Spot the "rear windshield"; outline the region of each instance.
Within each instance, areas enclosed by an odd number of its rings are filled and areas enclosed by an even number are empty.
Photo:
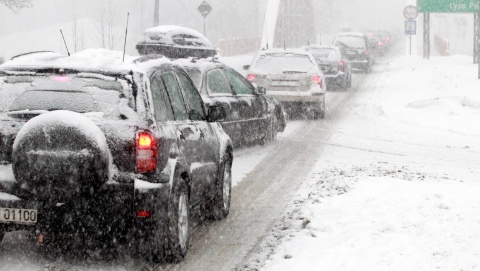
[[[119,118],[122,112],[120,100],[125,97],[126,92],[122,86],[129,86],[113,78],[109,79],[87,78],[77,77],[76,75],[70,76],[47,75],[45,76],[23,76],[7,76],[0,84],[0,113],[7,113],[11,115],[24,112],[33,111],[42,111],[67,110],[81,113],[100,112],[104,117],[111,118]]]
[[[364,38],[360,36],[338,36],[335,41],[335,46],[343,47],[358,48],[367,48],[366,43]]]
[[[313,56],[316,60],[336,61],[339,60],[340,60],[340,56],[338,54],[335,49],[331,48],[324,48],[320,49],[309,49],[308,50]]]
[[[291,71],[308,72],[313,72],[315,65],[311,60],[308,55],[302,54],[275,53],[268,53],[260,56],[257,60],[254,66],[255,71],[265,74],[278,74],[287,73]]]

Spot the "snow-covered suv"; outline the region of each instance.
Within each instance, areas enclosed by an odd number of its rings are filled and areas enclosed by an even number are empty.
[[[87,236],[102,242],[114,240],[119,245],[123,244],[151,260],[181,260],[187,253],[190,225],[190,209],[201,205],[205,215],[220,220],[229,214],[230,203],[232,155],[233,151],[231,140],[216,121],[225,117],[225,110],[219,106],[210,107],[207,112],[198,91],[185,71],[165,58],[156,56],[131,58],[122,63],[122,53],[103,50],[89,50],[67,57],[51,53],[40,53],[22,56],[0,66],[0,238],[7,231],[23,229],[32,230],[40,244],[52,241],[83,242],[80,246],[87,244]]]

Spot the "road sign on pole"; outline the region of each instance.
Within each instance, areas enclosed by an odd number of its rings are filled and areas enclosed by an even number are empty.
[[[405,19],[410,20],[414,20],[416,19],[418,15],[418,11],[416,7],[412,5],[409,5],[404,8],[404,12],[403,12]]]
[[[205,24],[205,22],[206,18],[213,8],[204,0],[199,6],[198,8],[197,8],[202,15],[204,19],[203,22],[203,34],[206,35]]]
[[[409,35],[409,42],[410,46],[409,50],[411,56],[412,53],[412,44],[411,40],[412,35],[416,35],[416,21],[412,20],[406,20],[405,23],[405,34],[408,35]]]
[[[210,12],[211,12],[212,8],[206,1],[204,1],[199,5],[198,9],[200,13],[201,13],[204,18],[207,17]]]
[[[408,35],[416,35],[416,21],[405,20],[405,34]]]

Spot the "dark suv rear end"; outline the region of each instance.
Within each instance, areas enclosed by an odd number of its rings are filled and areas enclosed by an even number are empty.
[[[232,149],[231,141],[216,121],[222,119],[225,114],[221,107],[210,107],[208,113],[193,83],[183,69],[162,57],[145,57],[121,63],[121,57],[113,52],[92,50],[68,57],[45,53],[5,63],[0,74],[0,176],[0,241],[6,231],[25,229],[30,230],[40,244],[56,243],[64,241],[71,247],[80,246],[95,239],[101,243],[110,241],[116,245],[124,245],[150,260],[181,260],[187,253],[190,225],[190,209],[204,205],[205,215],[219,220],[228,215],[230,204]]]
[[[365,72],[365,73],[369,73],[373,64],[374,60],[368,41],[368,39],[366,35],[362,33],[350,32],[345,32],[343,33],[338,33],[333,41],[333,45],[339,47],[343,54],[349,61],[353,69],[359,69]]]

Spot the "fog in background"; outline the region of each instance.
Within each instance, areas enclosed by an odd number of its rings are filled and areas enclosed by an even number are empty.
[[[114,11],[112,23],[117,31],[111,44],[113,48],[119,50],[123,48],[124,29],[126,22],[126,13],[130,12],[129,36],[127,44],[128,53],[135,54],[135,44],[145,29],[153,26],[153,12],[154,0],[32,0],[33,7],[21,10],[17,15],[0,3],[0,56],[7,51],[11,55],[12,48],[18,47],[21,38],[25,38],[29,50],[34,50],[35,44],[41,45],[43,41],[50,40],[56,42],[44,46],[59,48],[63,42],[57,28],[62,27],[69,45],[71,51],[94,47],[111,47],[99,33],[99,22],[102,15]],[[367,1],[349,0],[310,0],[308,9],[312,9],[311,18],[297,24],[295,18],[291,19],[289,28],[291,32],[302,31],[307,27],[313,30],[317,41],[322,41],[322,36],[347,28],[356,29],[387,29],[399,32],[403,30],[404,21],[402,13],[406,0],[371,0]],[[259,37],[262,32],[265,10],[268,0],[207,0],[213,9],[206,20],[206,36],[216,45],[220,39]],[[203,18],[197,8],[203,0],[160,0],[160,24],[173,24],[193,28],[203,33]],[[291,6],[305,5],[306,0],[284,0]],[[34,35],[36,43],[26,38]],[[23,45],[19,50],[26,51],[27,45]],[[306,22],[310,22],[309,26],[302,25]],[[39,33],[48,28],[48,32]]]

